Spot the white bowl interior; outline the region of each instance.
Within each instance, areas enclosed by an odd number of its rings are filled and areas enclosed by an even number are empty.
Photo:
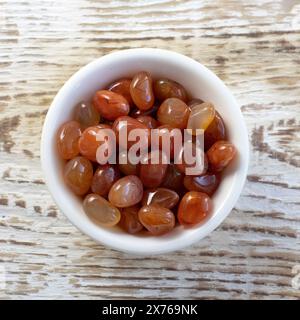
[[[43,130],[41,146],[41,158],[47,184],[54,199],[59,207],[74,225],[97,241],[116,249],[131,253],[148,254],[161,253],[176,250],[191,244],[204,237],[219,225],[232,209],[242,189],[246,175],[248,164],[248,138],[246,128],[239,107],[230,92],[218,77],[199,63],[187,57],[170,51],[155,49],[132,49],[113,53],[95,60],[80,70],[67,81],[55,98],[50,108],[46,118]],[[131,76],[141,70],[149,71],[154,78],[166,77],[182,84],[192,97],[212,102],[225,121],[229,140],[235,145],[238,151],[238,156],[225,172],[221,183],[213,198],[213,214],[203,224],[190,228],[177,227],[171,232],[166,235],[158,237],[141,235],[132,235],[125,233],[117,227],[113,228],[103,228],[95,224],[87,217],[82,208],[82,199],[75,196],[65,185],[62,174],[64,162],[59,158],[56,148],[56,132],[61,125],[72,118],[74,106],[80,101],[90,99],[96,90],[104,88],[111,82],[119,78]]]

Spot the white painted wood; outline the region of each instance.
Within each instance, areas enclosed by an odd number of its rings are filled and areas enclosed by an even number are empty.
[[[170,0],[104,1],[82,0],[70,1],[16,0],[0,1],[0,265],[6,269],[7,287],[0,291],[0,298],[84,298],[173,298],[266,299],[277,298],[300,299],[300,291],[292,287],[292,267],[299,263],[300,192],[300,2],[294,0],[230,1],[174,1]],[[72,73],[93,59],[113,50],[145,46],[171,49],[195,58],[210,68],[223,79],[238,99],[248,126],[252,149],[248,179],[241,197],[232,213],[218,229],[210,236],[189,249],[162,256],[144,258],[130,256],[107,249],[95,243],[75,229],[59,211],[53,202],[44,183],[39,160],[39,141],[44,117],[55,94]]]

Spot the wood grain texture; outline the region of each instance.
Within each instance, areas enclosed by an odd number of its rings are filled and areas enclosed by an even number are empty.
[[[119,298],[272,299],[300,299],[300,291],[292,287],[292,267],[300,263],[300,129],[300,2],[293,0],[254,0],[179,1],[165,0],[105,1],[83,0],[65,1],[53,0],[0,0],[0,264],[6,271],[6,287],[0,291],[0,298],[10,299],[17,298],[84,298]],[[240,104],[248,127],[251,144],[251,158],[248,178],[241,197],[230,215],[220,227],[208,237],[194,246],[176,253],[153,257],[135,257],[107,249],[95,243],[72,226],[55,205],[44,183],[39,160],[39,146],[43,120],[53,97],[66,80],[78,69],[95,58],[114,50],[146,46],[175,50],[202,62],[222,78],[232,91]]]

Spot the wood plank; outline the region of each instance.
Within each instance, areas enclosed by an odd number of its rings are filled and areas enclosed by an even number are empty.
[[[299,244],[300,216],[300,111],[300,4],[297,0],[227,1],[176,1],[168,0],[106,1],[80,0],[65,2],[56,0],[50,1],[0,0],[0,245],[0,265],[5,267],[7,282],[5,290],[0,291],[0,298],[134,298],[281,299],[300,299],[300,291],[292,287],[292,268],[300,263]],[[247,124],[251,145],[251,159],[248,177],[243,193],[231,214],[217,230],[193,247],[170,254],[154,257],[135,257],[104,248],[83,235],[70,224],[55,205],[44,183],[39,160],[39,144],[43,121],[53,97],[66,80],[78,69],[95,58],[112,51],[143,46],[170,49],[187,55],[205,64],[224,80],[238,100]]]

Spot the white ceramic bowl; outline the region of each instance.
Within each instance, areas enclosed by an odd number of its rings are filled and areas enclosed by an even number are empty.
[[[115,52],[99,58],[80,69],[65,83],[56,96],[47,114],[43,129],[41,143],[41,161],[47,185],[56,203],[61,210],[76,227],[95,240],[111,248],[130,253],[141,254],[159,254],[181,249],[198,241],[214,230],[225,218],[229,214],[236,202],[241,192],[247,174],[249,148],[247,130],[240,109],[230,91],[216,75],[198,62],[183,55],[174,52],[158,49],[142,48]],[[74,106],[79,102],[91,98],[94,92],[100,88],[104,88],[114,80],[132,75],[141,70],[149,71],[154,78],[165,77],[179,82],[186,88],[192,97],[212,102],[223,118],[227,127],[228,139],[237,147],[238,155],[235,160],[226,170],[222,181],[217,191],[213,197],[213,213],[210,218],[201,225],[186,229],[181,226],[175,228],[172,232],[160,237],[126,234],[117,227],[113,228],[102,228],[93,223],[86,215],[82,208],[82,200],[75,196],[65,185],[62,174],[64,162],[59,158],[56,148],[56,133],[61,124],[71,119]]]

